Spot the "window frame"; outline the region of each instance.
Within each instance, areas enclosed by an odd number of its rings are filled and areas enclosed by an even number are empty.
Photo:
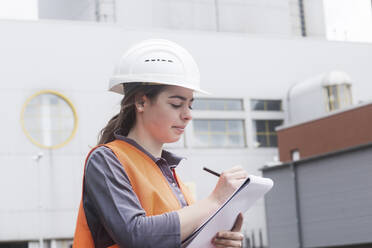
[[[341,83],[343,84],[333,84],[324,86],[323,89],[325,97],[326,107],[327,112],[330,112],[341,109],[341,108],[352,105],[352,100],[351,85],[346,83]],[[343,96],[340,95],[340,88],[344,88],[344,92]],[[336,92],[336,96],[333,94],[329,94],[335,91]],[[337,102],[338,107],[336,108],[335,106]],[[331,98],[333,97],[334,99]]]
[[[251,98],[249,102],[250,106],[250,110],[254,112],[258,111],[273,112],[283,112],[283,100],[281,99],[267,99]],[[269,101],[278,101],[280,104],[280,109],[278,110],[268,110],[267,107]],[[254,109],[253,103],[252,102],[255,101],[263,101],[264,107],[264,109]]]
[[[194,142],[193,143],[191,147],[193,148],[212,149],[244,149],[248,147],[247,140],[246,122],[246,118],[216,118],[210,117],[212,118],[193,118],[192,125],[192,133]],[[196,141],[196,138],[197,140],[194,125],[194,121],[196,120],[209,121],[225,121],[226,123],[229,121],[241,121],[242,123],[242,128],[243,146],[204,146],[196,145],[195,139]],[[225,132],[224,134],[227,136],[230,134]],[[208,137],[210,136],[209,134]]]
[[[276,131],[272,132],[269,131],[269,121],[279,121],[283,122],[279,125],[277,126],[283,125],[284,121],[284,119],[269,119],[271,118],[265,119],[258,119],[254,118],[250,121],[252,121],[252,125],[254,133],[254,141],[256,144],[259,143],[257,137],[259,135],[263,135],[264,137],[265,135],[266,143],[270,144],[270,137],[276,136],[277,138],[277,133]],[[263,132],[257,132],[257,126],[256,121],[264,121],[265,123],[265,131]],[[277,145],[275,146],[265,146],[255,145],[256,148],[278,148],[278,139],[277,141]],[[275,135],[272,134],[274,133]]]
[[[76,109],[71,101],[65,96],[59,92],[54,90],[41,90],[28,97],[22,106],[20,120],[22,129],[27,138],[35,145],[41,148],[48,149],[55,149],[60,148],[64,146],[70,142],[74,137],[76,134],[78,126],[78,122],[79,122],[77,113]],[[51,94],[56,96],[60,98],[65,101],[66,104],[70,107],[73,114],[74,122],[74,126],[68,138],[64,141],[58,144],[53,145],[49,146],[42,144],[31,136],[29,132],[25,126],[25,121],[24,117],[25,111],[29,103],[35,98],[39,96],[46,94]]]
[[[208,104],[208,109],[197,109],[194,107],[193,106],[193,110],[198,111],[233,111],[231,112],[238,111],[245,111],[244,100],[243,98],[222,98],[224,97],[218,98],[198,97],[196,97],[194,101],[200,100],[204,100],[209,101],[207,100],[214,101],[218,100],[217,101],[221,100],[222,101],[226,101],[224,104],[224,109],[210,109]],[[240,103],[241,109],[227,109],[226,106],[226,102],[230,100],[231,101],[239,101]]]

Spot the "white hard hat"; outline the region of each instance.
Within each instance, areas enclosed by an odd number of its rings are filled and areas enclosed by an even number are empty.
[[[129,49],[122,57],[115,69],[114,74],[110,79],[109,86],[109,90],[122,94],[124,94],[123,83],[146,83],[172,85],[183,87],[199,92],[208,94],[208,93],[200,89],[200,76],[198,67],[192,56],[187,50],[175,43],[167,40],[159,39],[150,39],[141,42]]]

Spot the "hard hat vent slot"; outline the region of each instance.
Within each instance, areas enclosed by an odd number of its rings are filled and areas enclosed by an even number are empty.
[[[143,62],[157,61],[168,62],[173,63],[173,61],[172,60],[160,59],[147,59]]]

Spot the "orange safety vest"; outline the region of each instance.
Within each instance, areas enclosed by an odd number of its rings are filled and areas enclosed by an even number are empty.
[[[147,155],[132,145],[122,140],[116,140],[103,145],[111,149],[125,169],[133,189],[139,200],[141,205],[145,211],[147,216],[157,215],[177,210],[181,208],[181,206],[177,198],[173,192],[167,180],[163,175],[157,164]],[[94,248],[94,242],[86,218],[83,206],[83,200],[81,200],[77,221],[73,245],[74,248]],[[188,204],[191,205],[194,201],[194,200],[186,185],[183,184],[175,173],[174,174],[177,182]],[[88,155],[85,162],[85,166],[90,155],[99,145],[91,150]],[[120,247],[117,245],[113,245],[109,247]],[[85,167],[84,169],[84,177],[85,175]]]

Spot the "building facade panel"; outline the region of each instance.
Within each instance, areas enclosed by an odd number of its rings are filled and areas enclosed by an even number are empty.
[[[342,154],[335,156],[331,156],[318,160],[313,160],[301,163],[297,167],[298,193],[299,197],[303,240],[304,247],[319,247],[372,242],[371,234],[372,226],[372,182],[371,178],[372,174],[372,147]]]
[[[298,247],[299,242],[297,226],[295,189],[293,177],[293,171],[288,167],[282,169],[265,171],[263,176],[270,178],[274,181],[274,186],[270,192],[265,197],[266,215],[268,230],[268,234],[269,246],[272,248],[279,248]]]
[[[283,195],[293,194],[293,190],[287,188],[288,180],[294,180],[287,175],[290,168],[294,168],[295,183],[293,185],[297,190],[297,200],[298,226],[295,226],[299,238],[299,247],[360,247],[368,247],[372,245],[372,190],[372,183],[370,179],[372,175],[372,142],[370,144],[340,152],[315,158],[288,163],[277,167],[263,168],[263,176],[272,178],[275,183],[274,189],[267,195],[265,204],[270,247],[277,247],[277,243],[282,243],[282,237],[272,234],[278,232],[276,227],[282,223],[278,218],[272,217],[280,214],[288,218],[284,209],[291,208],[287,205],[292,203],[292,219],[296,209],[296,201],[285,201]],[[288,228],[282,235],[294,234],[292,230]],[[273,205],[284,210],[278,212]],[[282,187],[284,192],[278,192]],[[282,199],[275,201],[270,199]]]

